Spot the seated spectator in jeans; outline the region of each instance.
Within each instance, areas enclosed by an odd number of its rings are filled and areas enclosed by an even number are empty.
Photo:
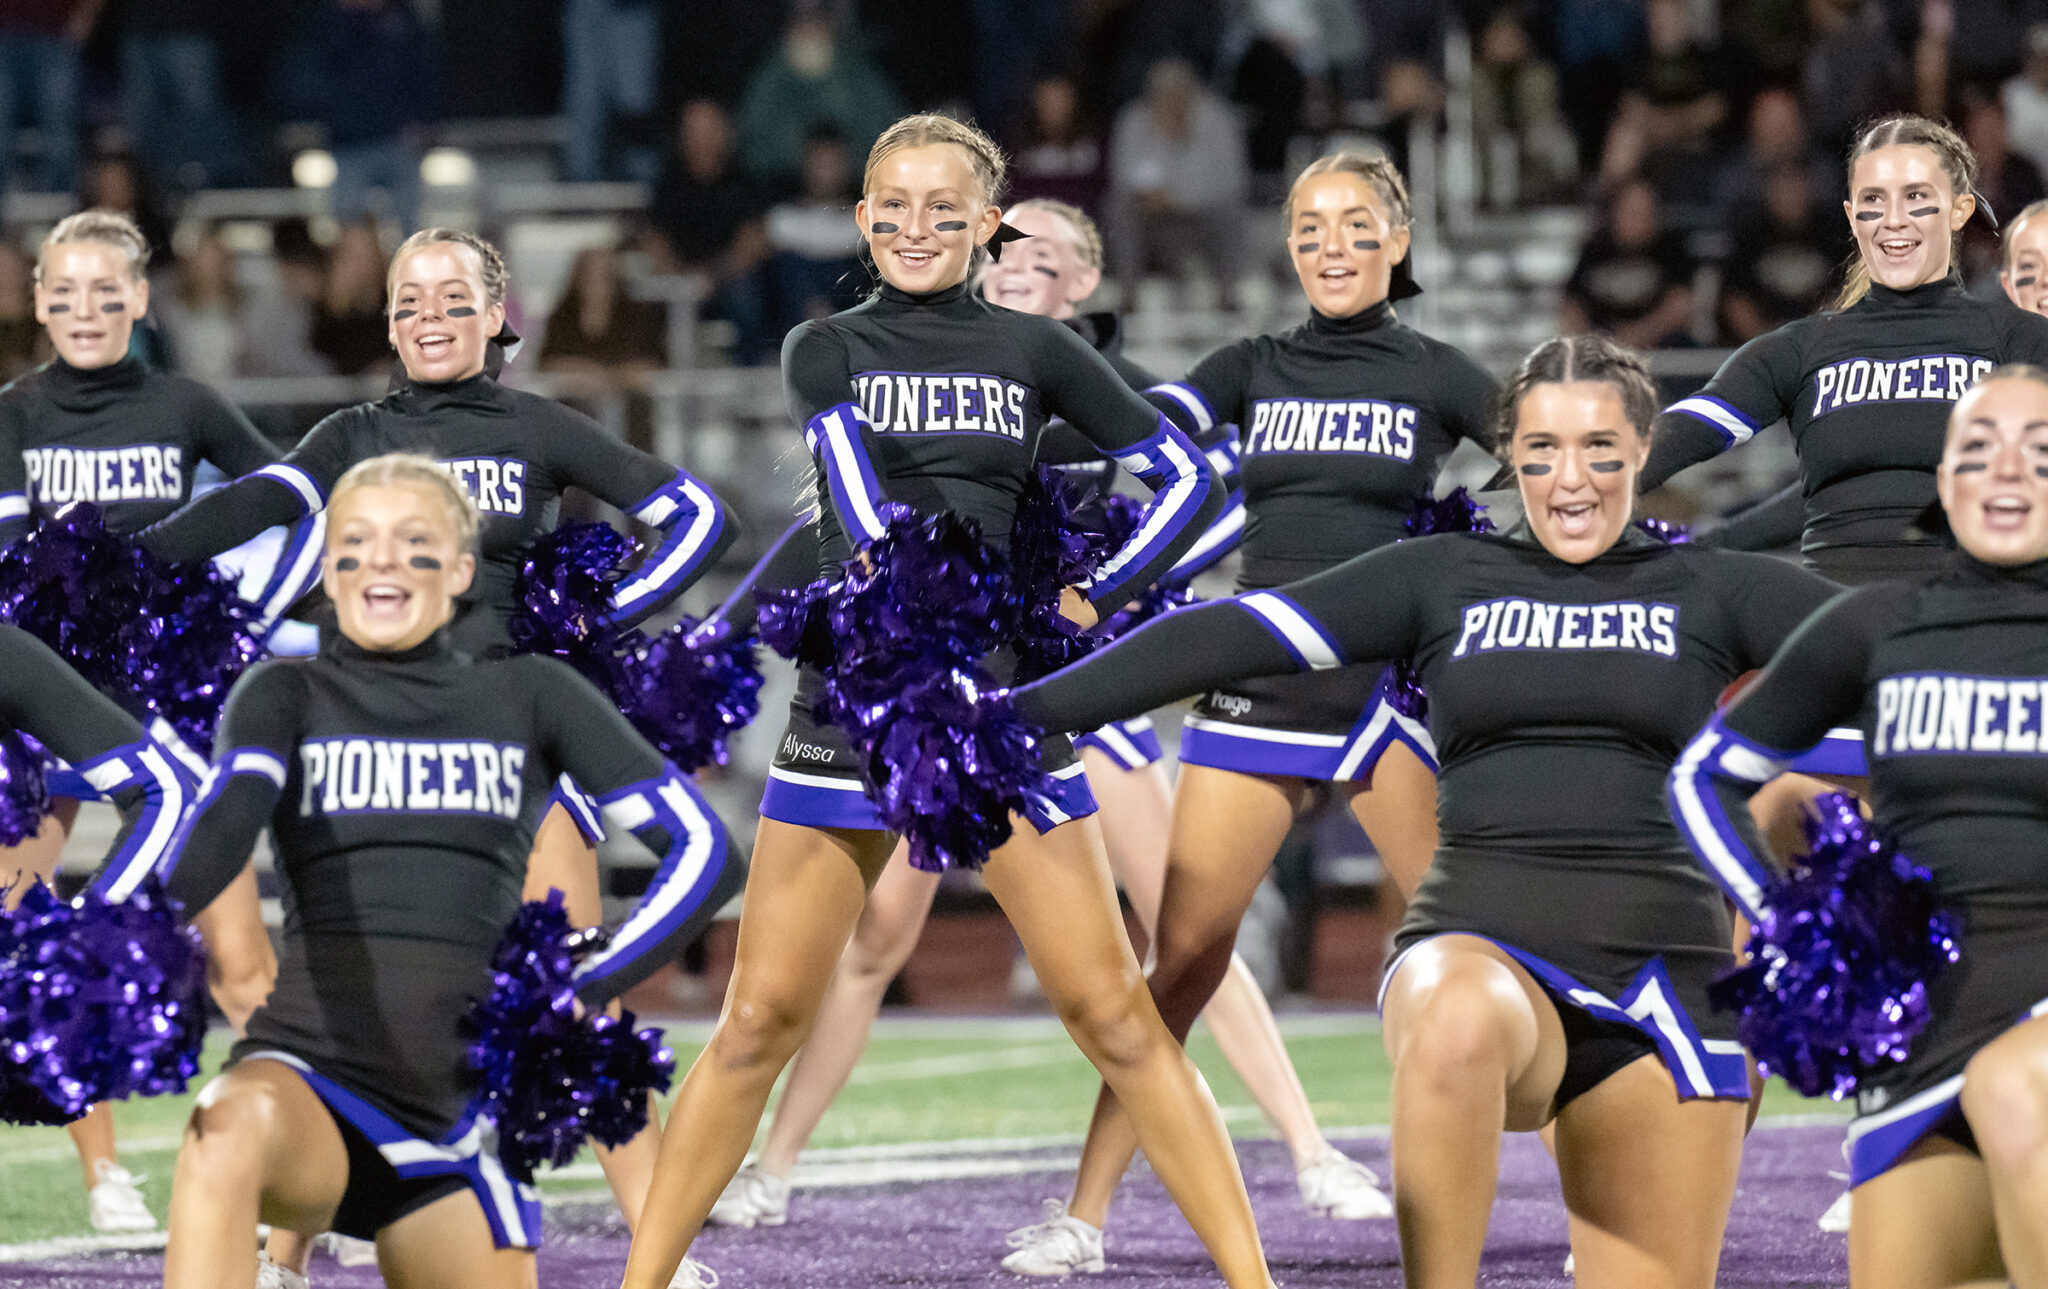
[[[1090,213],[1099,211],[1106,180],[1106,150],[1099,136],[1084,125],[1079,96],[1073,81],[1064,76],[1046,76],[1033,83],[1024,127],[1015,145],[1010,173],[1010,201],[1041,197],[1059,200]]]
[[[773,334],[780,335],[804,320],[825,316],[857,304],[870,282],[858,259],[861,240],[851,215],[857,178],[845,139],[830,129],[815,131],[806,143],[799,192],[770,209],[766,223]]]
[[[1243,267],[1242,226],[1249,179],[1244,128],[1230,108],[1198,79],[1190,63],[1171,58],[1155,64],[1148,74],[1145,96],[1120,111],[1112,135],[1107,251],[1128,298],[1145,272],[1156,270],[1178,275],[1186,258],[1200,257],[1218,285],[1221,307],[1234,308],[1237,282]]]
[[[1721,326],[1730,343],[1739,344],[1824,308],[1837,283],[1837,268],[1853,248],[1844,232],[1839,207],[1815,192],[1812,169],[1797,158],[1780,161],[1763,176],[1761,210],[1753,211],[1749,219],[1730,229],[1733,243],[1721,297]]]
[[[772,360],[776,352],[768,345],[763,264],[767,251],[763,220],[770,198],[763,184],[735,166],[733,128],[725,109],[712,99],[695,99],[685,104],[679,116],[675,147],[655,188],[648,218],[651,227],[646,249],[664,271],[697,273],[708,281],[702,315],[730,322],[738,332],[732,357],[742,364]]]
[[[1587,242],[1566,285],[1560,325],[1567,335],[1599,330],[1632,347],[1644,349],[1690,345],[1693,265],[1679,237],[1662,228],[1655,190],[1646,182],[1639,179],[1622,185],[1610,198],[1601,223]]]

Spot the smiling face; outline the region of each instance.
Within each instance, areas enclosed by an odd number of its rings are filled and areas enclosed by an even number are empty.
[[[2000,281],[2009,299],[2021,309],[2048,315],[2048,218],[2037,215],[2013,224],[2006,233],[2007,267],[2001,270]]]
[[[323,586],[334,604],[342,633],[359,647],[378,652],[400,652],[423,643],[452,617],[454,597],[468,588],[475,571],[475,555],[460,549],[457,525],[446,498],[425,485],[398,483],[361,485],[339,495],[330,509]]]
[[[1975,209],[1975,198],[1967,193],[1958,198],[1936,152],[1920,144],[1898,144],[1875,149],[1854,162],[1848,199],[1844,204],[1858,248],[1873,282],[1902,291],[1948,276],[1952,239]]]
[[[2023,377],[2004,377],[1980,383],[1961,400],[1953,413],[1937,477],[1939,495],[1958,543],[1967,553],[1987,563],[2010,566],[2048,559],[2048,385]]]
[[[1080,251],[1078,234],[1064,217],[1032,205],[1013,209],[1008,221],[1028,238],[1008,245],[1001,260],[991,262],[983,269],[981,287],[984,296],[993,303],[1022,312],[1060,319],[1073,317],[1079,303],[1091,295],[1101,281],[1101,270],[1086,263]]]
[[[1385,203],[1369,181],[1353,172],[1330,172],[1302,181],[1295,191],[1289,219],[1289,250],[1297,276],[1312,307],[1329,318],[1349,318],[1388,298],[1392,267],[1408,254],[1410,229],[1392,224]]]
[[[132,262],[123,249],[101,242],[82,241],[46,247],[34,295],[36,320],[44,326],[59,356],[71,366],[86,369],[109,366],[125,357],[135,321],[147,312],[148,280],[132,273]]]
[[[871,187],[854,209],[856,221],[884,280],[903,291],[920,294],[949,288],[965,280],[974,248],[993,236],[1001,219],[1001,210],[988,204],[968,153],[956,144],[942,143],[898,148],[874,165]]]
[[[1510,460],[1516,471],[1527,520],[1534,535],[1551,554],[1568,563],[1584,563],[1604,553],[1621,537],[1632,517],[1636,478],[1648,456],[1649,440],[1628,420],[1620,387],[1608,381],[1545,382],[1531,386],[1519,401]]]
[[[388,338],[411,379],[417,382],[444,382],[465,379],[484,370],[487,343],[504,325],[504,304],[488,302],[483,283],[482,265],[476,251],[457,242],[430,242],[401,256],[391,271]]]

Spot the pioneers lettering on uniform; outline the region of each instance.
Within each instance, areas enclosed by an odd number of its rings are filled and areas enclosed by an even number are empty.
[[[1318,453],[1331,452],[1362,453],[1406,461],[1414,460],[1418,411],[1412,406],[1375,400],[1327,400],[1280,398],[1255,401],[1251,424],[1243,440],[1244,454],[1286,452]]]
[[[103,449],[60,447],[29,448],[23,452],[30,502],[45,505],[63,505],[75,502],[180,501],[185,497],[181,447],[166,445],[145,444]]]
[[[1848,358],[1829,364],[1815,372],[1813,418],[1818,418],[1848,406],[1873,402],[1930,401],[1956,401],[1996,365],[1992,360],[1973,356],[1936,354],[1895,359]]]
[[[994,433],[1022,443],[1025,438],[1028,388],[1006,379],[975,373],[926,374],[877,372],[856,375],[853,379],[863,411],[876,431],[887,433]]]
[[[370,811],[480,814],[515,820],[521,813],[526,750],[523,746],[475,741],[398,740],[354,737],[303,740],[299,748],[302,765],[301,817]]]
[[[1553,604],[1515,596],[1465,606],[1460,637],[1450,656],[1460,658],[1479,653],[1506,650],[1626,650],[1675,659],[1678,652],[1677,631],[1678,605],[1624,601],[1595,604]]]
[[[524,475],[527,463],[520,459],[488,457],[443,460],[441,464],[469,494],[481,512],[488,514],[520,515],[524,513]]]
[[[1872,754],[1880,756],[1907,753],[1992,753],[2048,755],[2048,734],[2044,734],[2044,704],[2048,704],[2048,678],[1978,677],[1930,673],[1884,677],[1877,686],[1878,711]]]

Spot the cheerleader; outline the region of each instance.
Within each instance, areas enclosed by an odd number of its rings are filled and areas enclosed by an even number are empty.
[[[944,116],[916,115],[897,122],[876,141],[866,164],[856,218],[883,280],[876,296],[856,309],[796,328],[784,345],[788,399],[819,465],[823,569],[831,573],[884,530],[879,509],[885,499],[973,519],[994,546],[1003,547],[1047,417],[1062,416],[1156,491],[1135,533],[1088,584],[1065,591],[1065,611],[1085,627],[1164,573],[1221,507],[1199,449],[1125,385],[1084,340],[1052,320],[994,307],[972,291],[968,276],[977,247],[1013,236],[1001,223],[1002,154],[980,131]],[[822,677],[804,673],[764,796],[733,977],[718,1027],[676,1097],[648,1205],[653,1219],[637,1230],[624,1282],[638,1289],[678,1284],[704,1285],[707,1273],[683,1256],[746,1152],[777,1075],[805,1039],[867,895],[895,846],[861,789],[848,741],[813,715]],[[1057,792],[1037,801],[982,871],[1078,1046],[1128,1098],[1152,1164],[1233,1287],[1271,1285],[1235,1159],[1212,1100],[1158,1018],[1120,919],[1086,780],[1064,737],[1043,745]]]
[[[191,910],[207,906],[266,823],[274,832],[289,905],[278,984],[231,1054],[229,1068],[201,1094],[177,1161],[165,1269],[167,1289],[255,1284],[257,1222],[373,1239],[388,1283],[485,1288],[534,1283],[539,1199],[498,1163],[494,1125],[470,1114],[462,1015],[492,985],[492,953],[518,908],[534,831],[557,777],[568,773],[663,859],[646,896],[605,948],[577,967],[578,1000],[599,1008],[668,959],[732,893],[722,829],[689,783],[589,684],[553,659],[476,660],[456,649],[449,624],[477,569],[478,512],[444,464],[399,454],[360,463],[331,484],[323,581],[340,626],[315,659],[266,662],[243,677],[230,696],[201,798],[165,863],[167,891]]]
[[[2048,1285],[2048,1076],[2048,971],[2039,948],[2048,929],[2048,888],[2039,859],[2048,840],[2048,777],[2041,762],[2048,619],[2048,370],[2012,364],[1982,375],[1954,409],[1935,479],[1957,545],[1944,572],[1920,583],[1880,582],[1843,594],[1804,624],[1756,683],[1694,738],[1670,775],[1672,811],[1693,851],[1753,919],[1770,906],[1772,875],[1739,807],[1760,782],[1836,725],[1855,721],[1867,736],[1877,826],[1913,861],[1932,872],[1941,902],[1959,918],[1961,960],[1929,987],[1929,1021],[1903,1062],[1864,1077],[1849,1138],[1851,1205],[1849,1252],[1852,1289],[1937,1289],[1966,1281]]]
[[[1385,1042],[1394,1064],[1392,1150],[1395,1201],[1408,1286],[1471,1289],[1477,1279],[1504,1130],[1531,1131],[1553,1121],[1579,1285],[1711,1287],[1736,1178],[1750,1088],[1732,1018],[1709,1009],[1705,989],[1732,961],[1728,907],[1689,858],[1660,801],[1664,776],[1696,721],[1732,678],[1761,663],[1834,586],[1808,572],[1764,556],[1666,544],[1630,525],[1635,476],[1648,456],[1655,392],[1641,359],[1595,335],[1548,341],[1527,357],[1502,395],[1499,441],[1518,477],[1526,520],[1508,533],[1444,535],[1387,546],[1302,581],[1167,615],[1099,654],[1014,694],[1019,712],[1041,729],[1081,728],[1248,677],[1332,670],[1349,662],[1406,657],[1422,672],[1438,749],[1442,843],[1412,902],[1381,989]]]
[[[2048,312],[2048,221],[2039,217],[2048,213],[2048,198],[2030,204],[2008,223],[2002,245],[2000,284],[2008,299],[2021,310],[2034,313]]]
[[[737,1226],[780,1225],[788,1220],[789,1179],[802,1150],[858,1062],[885,992],[916,946],[940,877],[892,858],[873,887],[807,1040],[791,1068],[759,1159],[741,1168],[709,1215],[712,1223]],[[1219,1045],[1296,1157],[1303,1202],[1320,1215],[1349,1218],[1390,1216],[1391,1208],[1369,1171],[1335,1151],[1323,1137],[1255,978],[1236,955],[1206,1014]],[[1150,388],[1158,380],[1123,354],[1117,315],[1078,311],[1100,282],[1103,265],[1101,237],[1089,216],[1067,203],[1036,197],[1008,208],[1003,218],[1028,237],[981,271],[981,292],[993,304],[1061,320],[1086,339],[1132,389]],[[1164,875],[1170,796],[1151,719],[1143,716],[1079,736],[1074,741],[1099,809],[1111,870],[1131,902],[1149,941],[1153,938]],[[1236,498],[1169,575],[1179,581],[1230,549],[1230,536],[1242,531],[1243,507]],[[1040,457],[1094,457],[1066,467],[1065,476],[1092,478],[1107,493],[1116,466],[1063,423],[1060,437],[1080,442],[1042,445]],[[1235,431],[1218,429],[1202,445],[1219,477],[1230,480],[1237,472]]]
[[[456,649],[478,657],[506,652],[516,582],[528,544],[553,527],[560,493],[573,484],[663,532],[663,541],[615,591],[612,610],[621,625],[639,621],[680,595],[733,542],[738,526],[709,488],[687,472],[621,442],[591,419],[554,401],[508,388],[497,381],[513,337],[504,327],[508,269],[495,246],[468,232],[435,227],[413,234],[397,249],[388,274],[389,338],[405,372],[404,384],[381,400],[344,409],[325,418],[283,459],[205,496],[145,531],[144,540],[165,559],[200,559],[239,544],[265,528],[321,512],[341,475],[360,462],[394,451],[420,452],[436,459],[473,499],[482,517],[478,575],[459,598],[450,636]],[[558,785],[535,840],[527,894],[562,889],[573,924],[592,927],[602,920],[595,847],[604,835],[595,801],[567,779]],[[657,1145],[652,1126],[647,1136],[618,1150],[598,1152],[628,1224],[636,1221]]]
[[[279,454],[232,404],[198,381],[153,370],[129,351],[132,332],[149,307],[148,242],[127,215],[90,209],[59,221],[40,247],[35,272],[35,309],[57,356],[0,390],[0,546],[21,536],[33,522],[79,501],[99,507],[111,532],[132,534],[190,499],[193,476],[204,461],[235,477],[275,462]],[[261,917],[255,872],[247,867],[199,925],[207,943],[210,991],[232,1024],[240,1026],[268,992],[277,965]],[[129,1175],[116,1161],[111,1115],[97,1107],[70,1128],[88,1177],[90,1223],[105,1232],[151,1230],[156,1224]],[[73,766],[51,775],[52,811],[40,833],[0,860],[0,868],[48,879],[54,875],[82,799],[101,796]],[[168,734],[163,746],[194,763],[199,759]]]
[[[1186,378],[1149,391],[1164,413],[1192,434],[1228,422],[1241,426],[1245,511],[1242,590],[1280,585],[1393,541],[1460,438],[1489,446],[1495,381],[1464,354],[1405,327],[1394,314],[1395,298],[1415,292],[1405,267],[1410,215],[1405,182],[1388,161],[1340,152],[1311,164],[1296,181],[1286,206],[1288,246],[1311,313],[1306,325],[1237,342],[1201,360]],[[1181,1040],[1231,968],[1233,939],[1250,901],[1315,781],[1336,783],[1404,896],[1413,892],[1436,844],[1435,747],[1424,724],[1398,709],[1388,668],[1368,665],[1225,685],[1205,695],[1186,724],[1170,832],[1151,990],[1169,1027]],[[1111,1198],[1137,1147],[1108,1089],[1100,1097],[1071,1198],[1048,1202],[1044,1222],[1012,1233],[1004,1267],[1027,1276],[1102,1269],[1102,1229]],[[1317,1133],[1295,1156],[1305,1200],[1333,1153]]]

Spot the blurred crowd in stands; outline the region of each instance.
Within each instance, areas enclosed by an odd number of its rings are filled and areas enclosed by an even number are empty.
[[[389,362],[381,310],[385,253],[422,215],[421,160],[449,121],[557,121],[551,180],[644,184],[645,209],[612,240],[567,260],[547,317],[526,320],[544,366],[571,381],[628,381],[669,364],[667,303],[640,286],[649,275],[684,275],[734,363],[773,362],[781,335],[798,320],[850,305],[868,286],[848,212],[871,139],[905,109],[945,107],[990,125],[1014,152],[1013,196],[1053,195],[1095,213],[1105,230],[1111,280],[1127,292],[1145,276],[1206,278],[1225,312],[1248,276],[1277,270],[1278,238],[1259,236],[1291,173],[1335,138],[1370,137],[1403,162],[1416,129],[1439,129],[1453,95],[1469,119],[1482,210],[1584,206],[1584,248],[1562,291],[1561,322],[1648,346],[1735,344],[1825,303],[1846,252],[1840,156],[1857,121],[1894,107],[1950,116],[1984,159],[1983,192],[2001,215],[2043,195],[2048,158],[2048,0],[762,0],[0,0],[0,196],[56,191],[135,214],[157,248],[150,357],[207,378],[377,373]],[[324,217],[271,219],[262,235],[185,216],[189,194],[208,188],[288,187],[308,149],[331,159]],[[0,378],[42,359],[27,295],[34,221],[17,221],[0,235]],[[1996,236],[1974,223],[1964,269],[1974,284],[1995,273]]]

